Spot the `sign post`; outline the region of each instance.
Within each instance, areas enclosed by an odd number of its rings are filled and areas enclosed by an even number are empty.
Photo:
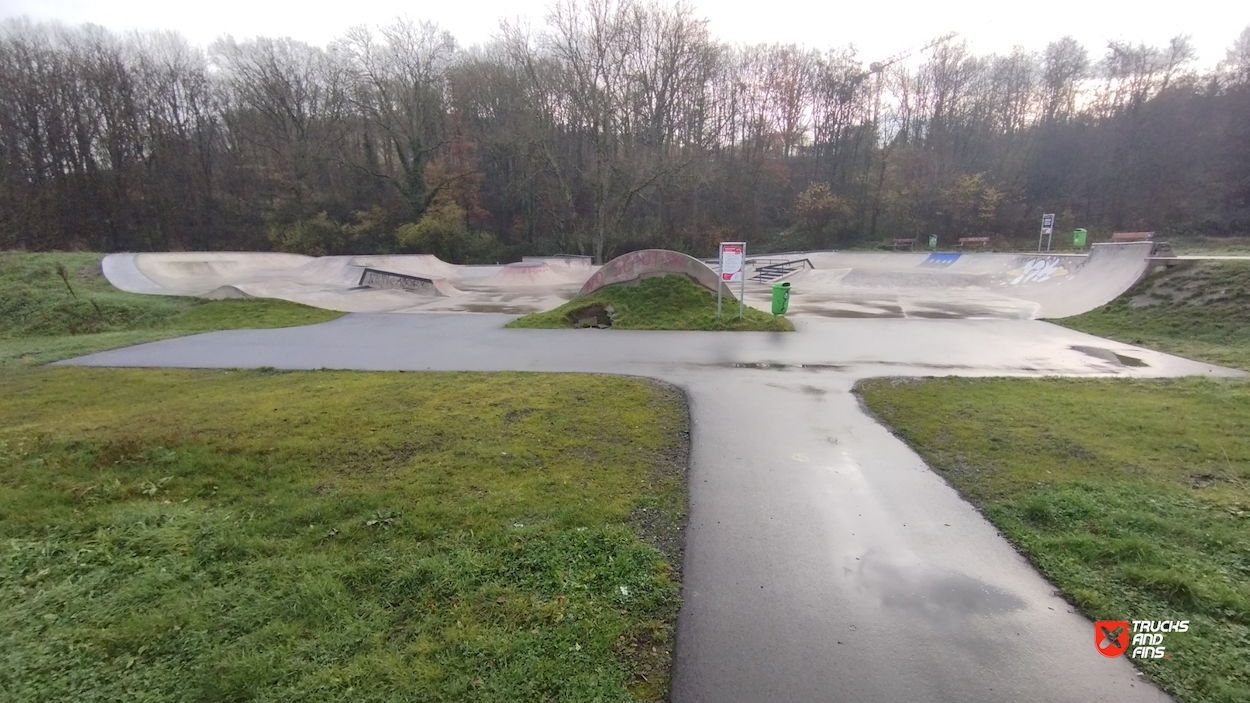
[[[717,296],[717,320],[721,319],[722,303],[722,286],[727,283],[740,282],[739,300],[740,304],[739,318],[743,317],[743,296],[745,284],[744,268],[745,254],[745,242],[721,242],[719,256],[719,270]]]
[[[1055,214],[1044,214],[1043,217],[1041,231],[1039,235],[1039,242],[1038,251],[1042,252],[1042,245],[1043,237],[1047,237],[1046,251],[1050,251],[1053,238],[1053,227],[1055,218]]]

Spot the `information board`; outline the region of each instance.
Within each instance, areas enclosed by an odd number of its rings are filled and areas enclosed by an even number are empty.
[[[717,320],[721,319],[722,297],[722,288],[726,283],[739,282],[739,318],[743,318],[744,310],[743,298],[745,290],[745,277],[744,273],[745,257],[745,242],[721,242],[719,253],[719,276],[717,290]]]
[[[743,274],[744,253],[745,243],[722,243],[720,249],[720,274],[722,282],[737,282],[742,280]]]

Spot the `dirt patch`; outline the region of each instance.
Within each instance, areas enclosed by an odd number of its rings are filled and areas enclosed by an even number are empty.
[[[592,328],[605,329],[612,326],[616,311],[614,307],[595,304],[569,312],[566,319],[571,327],[578,328]]]
[[[1217,476],[1207,473],[1201,474],[1189,474],[1183,477],[1182,482],[1189,487],[1196,489],[1208,488],[1214,485],[1219,480]]]
[[[506,413],[503,418],[504,422],[510,424],[515,423],[533,413],[539,412],[538,408],[521,408],[511,410]]]
[[[78,273],[78,278],[84,282],[97,280],[104,277],[101,258],[101,260],[83,267]]]

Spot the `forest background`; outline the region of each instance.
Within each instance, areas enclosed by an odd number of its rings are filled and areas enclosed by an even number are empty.
[[[1005,244],[1035,242],[1042,213],[1056,213],[1058,232],[1084,226],[1097,241],[1113,231],[1152,230],[1168,236],[1250,236],[1250,27],[1231,37],[1225,61],[1198,71],[1191,42],[1182,34],[1161,47],[1115,40],[1093,50],[1066,36],[1039,50],[977,56],[957,35],[941,36],[905,55],[868,61],[849,47],[824,50],[793,45],[731,45],[718,41],[690,6],[623,0],[563,1],[537,26],[503,23],[493,42],[466,48],[431,23],[403,19],[379,28],[355,27],[324,47],[284,38],[220,39],[203,49],[170,32],[118,34],[97,26],[69,27],[17,19],[0,24],[0,249],[127,251],[172,250],[274,250],[313,254],[422,252],[456,262],[506,261],[527,254],[588,254],[601,261],[634,248],[663,247],[709,257],[720,240],[750,240],[754,251],[870,246],[891,238],[936,234],[946,246],[963,236],[990,236]]]

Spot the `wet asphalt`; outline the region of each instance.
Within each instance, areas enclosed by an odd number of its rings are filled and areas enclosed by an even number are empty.
[[[298,328],[215,332],[91,355],[63,363],[96,366],[399,370],[503,370],[593,372],[655,377],[683,388],[690,404],[692,423],[689,514],[672,696],[674,702],[1157,701],[1171,700],[1137,674],[1126,659],[1106,659],[1095,650],[1092,623],[1072,609],[982,516],[859,405],[851,390],[857,379],[878,376],[1113,376],[1242,375],[1235,372],[1085,335],[1042,322],[1023,320],[798,319],[799,333],[626,332],[613,330],[504,330],[510,316],[486,314],[354,314],[326,324]]]

